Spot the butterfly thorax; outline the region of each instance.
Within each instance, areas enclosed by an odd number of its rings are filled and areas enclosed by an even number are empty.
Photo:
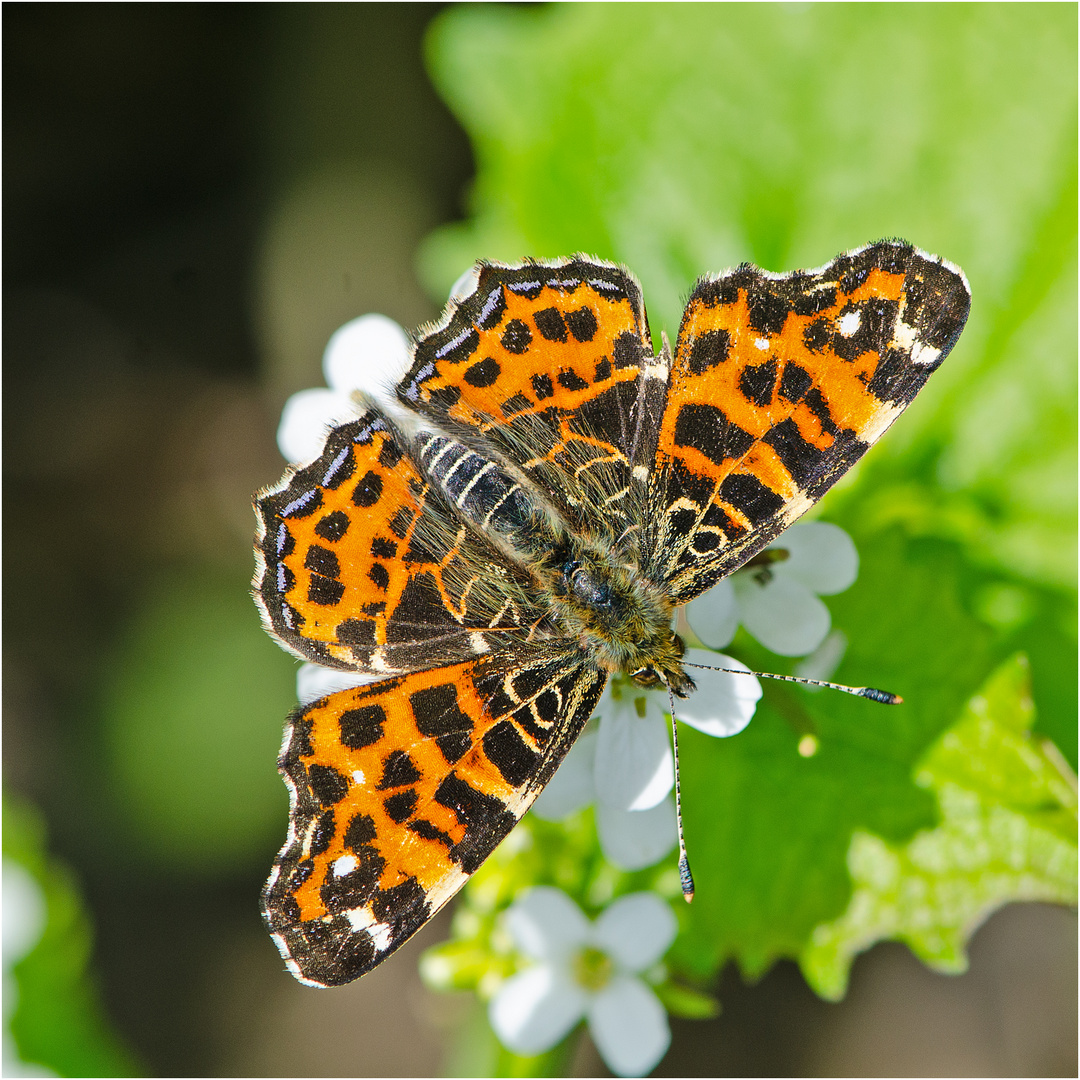
[[[548,603],[552,618],[563,636],[574,641],[597,666],[609,672],[623,672],[645,686],[663,682],[682,698],[693,689],[693,682],[680,666],[685,646],[671,628],[674,607],[661,591],[641,575],[631,560],[625,559],[605,544],[569,533],[552,537],[550,545],[530,567]]]
[[[505,464],[444,433],[424,432],[417,438],[417,456],[427,473],[460,515],[527,573],[548,609],[548,631],[558,638],[575,642],[596,666],[608,672],[622,671],[647,686],[661,681],[682,697],[694,686],[679,664],[684,648],[671,629],[673,606],[664,593],[641,574],[631,553],[620,549],[611,538],[596,536],[580,526],[571,529],[554,506],[524,478],[516,476]]]

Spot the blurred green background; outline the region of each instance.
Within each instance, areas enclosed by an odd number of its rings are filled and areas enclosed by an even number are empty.
[[[749,258],[774,271],[821,263],[843,248],[897,233],[964,266],[973,284],[973,317],[959,347],[917,404],[824,509],[854,535],[864,559],[859,584],[831,605],[837,625],[861,630],[848,662],[920,705],[824,769],[849,778],[874,759],[872,795],[821,786],[832,831],[868,822],[899,840],[927,821],[904,772],[1002,659],[1021,649],[1030,657],[1037,728],[1076,766],[1076,8],[1070,5],[607,5],[442,7],[435,5],[26,5],[4,7],[5,229],[5,791],[24,800],[5,812],[5,851],[41,873],[49,903],[52,984],[75,1002],[70,1015],[33,1027],[33,978],[21,978],[23,1051],[70,1075],[422,1075],[439,1071],[466,1003],[426,993],[414,973],[417,952],[446,934],[440,919],[387,966],[344,991],[314,992],[288,978],[257,916],[258,891],[283,834],[288,799],[273,766],[295,668],[262,631],[249,596],[252,493],[283,471],[272,436],[286,395],[321,382],[319,359],[329,333],[352,316],[378,309],[410,328],[436,315],[449,284],[476,257],[558,256],[579,250],[626,261],[642,279],[654,330],[673,330],[693,278]],[[716,927],[716,957],[738,956],[719,981],[724,1014],[710,1023],[677,1022],[665,1075],[1076,1075],[1076,918],[1066,909],[1033,905],[1004,909],[976,934],[967,975],[931,974],[898,945],[879,945],[856,962],[848,997],[838,1006],[816,999],[788,959],[749,981],[794,945],[739,930],[750,901],[725,880],[694,913]],[[720,792],[716,821],[739,821],[755,803],[748,763],[766,758],[778,727],[766,716],[721,751],[684,749],[690,780]],[[697,827],[698,862],[725,855],[723,831]],[[814,700],[811,713],[827,728],[850,704]],[[583,1076],[603,1069],[585,1045],[575,1064]],[[790,909],[766,929],[782,939]],[[896,798],[882,758],[897,765]]]

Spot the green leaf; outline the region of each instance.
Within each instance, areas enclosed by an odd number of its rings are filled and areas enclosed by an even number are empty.
[[[955,547],[929,542],[909,543],[895,532],[882,536],[863,554],[859,583],[834,601],[851,643],[836,678],[845,683],[878,685],[905,697],[903,706],[884,706],[828,692],[817,693],[764,683],[764,698],[748,729],[732,739],[716,740],[688,731],[680,731],[684,816],[690,857],[699,888],[686,916],[690,924],[673,949],[672,965],[703,980],[733,956],[748,976],[761,975],[778,957],[798,957],[816,925],[838,917],[848,905],[851,887],[846,857],[854,831],[870,831],[900,843],[937,820],[933,796],[913,782],[912,769],[922,752],[951,723],[967,697],[998,661],[991,633],[967,612],[958,588],[958,555]],[[729,651],[759,670],[775,670],[776,659],[741,635]],[[799,755],[799,741],[807,732],[817,737],[819,749],[809,759]]]
[[[1026,658],[1016,656],[1001,666],[966,706],[958,721],[943,734],[916,765],[916,781],[938,799],[942,821],[936,828],[919,831],[907,844],[893,844],[867,831],[853,835],[847,859],[855,890],[842,917],[816,927],[800,962],[808,982],[822,996],[836,1000],[844,994],[853,957],[880,939],[903,940],[926,964],[948,973],[966,970],[965,946],[972,933],[994,910],[1014,900],[1077,902],[1077,804],[1075,778],[1064,772],[1058,754],[1030,737],[1033,715]]]
[[[92,931],[88,914],[76,882],[68,869],[47,854],[44,824],[31,806],[4,796],[3,856],[26,869],[41,889],[46,911],[44,931],[39,941],[12,969],[16,1003],[9,1027],[22,1060],[42,1065],[61,1076],[145,1076],[135,1057],[109,1025],[89,966],[92,947]]]
[[[711,1019],[719,1015],[721,1011],[720,1003],[713,996],[683,985],[672,983],[664,983],[652,988],[668,1013],[674,1016],[686,1019]]]

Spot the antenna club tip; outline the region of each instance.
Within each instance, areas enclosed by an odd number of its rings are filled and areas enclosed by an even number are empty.
[[[689,861],[684,854],[679,861],[679,876],[681,889],[685,899],[689,903],[693,898],[695,890],[695,886],[693,877],[689,867]]]
[[[894,705],[903,703],[903,698],[899,695],[870,687],[863,687],[858,692],[859,695],[882,704],[889,704]]]

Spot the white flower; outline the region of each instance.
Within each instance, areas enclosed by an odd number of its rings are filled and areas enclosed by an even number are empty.
[[[593,1040],[608,1067],[619,1076],[640,1076],[652,1071],[670,1045],[670,1032],[664,1007],[639,975],[661,960],[677,934],[677,923],[669,906],[658,895],[644,891],[617,898],[592,924],[568,896],[557,888],[537,887],[528,891],[505,912],[506,925],[518,949],[534,963],[504,981],[489,1005],[489,1020],[498,1038],[509,1049],[524,1056],[542,1053],[558,1043],[585,1017]]]
[[[654,864],[670,850],[677,840],[674,800],[669,796],[675,779],[666,712],[670,706],[665,690],[645,690],[624,677],[612,677],[597,707],[599,726],[582,734],[532,809],[544,820],[559,820],[595,801],[597,826],[601,846],[608,860],[623,870],[636,870]],[[676,717],[707,735],[722,737],[737,734],[750,722],[761,694],[760,684],[753,676],[690,668],[698,688],[686,699],[676,701]],[[686,652],[683,663],[749,670],[729,656],[692,648]]]
[[[720,581],[712,590],[687,604],[686,618],[700,640],[717,649],[730,643],[739,624],[771,651],[784,656],[802,656],[814,651],[827,636],[832,620],[828,609],[817,596],[842,592],[855,581],[858,571],[858,555],[850,536],[836,525],[817,521],[794,525],[777,538],[751,565]],[[775,561],[767,561],[769,552],[786,553]]]
[[[400,414],[402,408],[394,398],[393,387],[407,371],[409,360],[409,343],[405,332],[396,322],[380,314],[366,314],[344,325],[331,336],[323,356],[323,369],[328,387],[307,389],[292,395],[285,403],[277,435],[279,450],[290,463],[297,465],[315,460],[321,454],[329,429],[358,417],[362,405],[355,393],[359,391],[393,417]]]
[[[2,866],[2,938],[3,1000],[2,1075],[6,1077],[52,1077],[58,1074],[38,1064],[21,1060],[19,1049],[10,1029],[10,1022],[18,1003],[18,985],[11,968],[37,945],[43,935],[48,918],[46,897],[36,878],[22,865],[5,857]]]

